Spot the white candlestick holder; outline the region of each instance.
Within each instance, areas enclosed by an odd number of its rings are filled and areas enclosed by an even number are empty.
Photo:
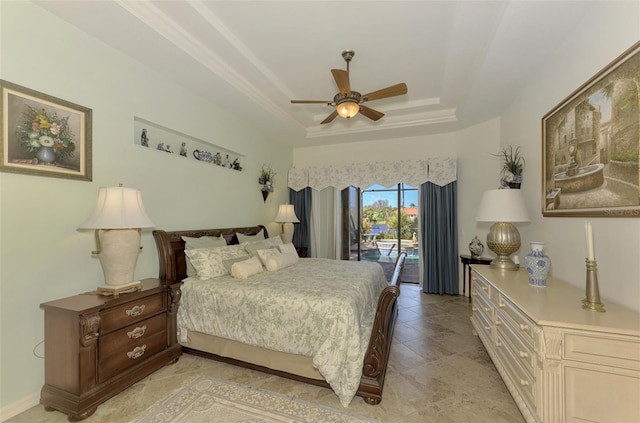
[[[605,312],[604,305],[600,300],[599,290],[597,276],[597,264],[595,260],[589,260],[587,257],[586,262],[587,275],[586,273],[586,298],[582,300],[582,308],[598,312]]]

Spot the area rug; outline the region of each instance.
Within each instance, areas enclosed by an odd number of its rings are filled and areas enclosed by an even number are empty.
[[[346,411],[311,403],[280,394],[266,391],[208,376],[200,376],[163,402],[155,405],[138,423],[167,423],[171,422],[198,423],[222,422],[227,423],[270,423],[293,422],[318,423],[378,423],[378,419],[346,412]]]

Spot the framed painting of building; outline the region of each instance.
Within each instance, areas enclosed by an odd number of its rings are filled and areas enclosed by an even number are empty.
[[[542,214],[549,217],[573,216],[640,217],[640,174],[639,170],[640,150],[640,42],[638,42],[584,84],[542,118]]]
[[[85,107],[2,80],[0,80],[1,99],[0,104],[0,114],[2,118],[0,158],[0,171],[54,177],[76,179],[90,181],[92,177],[92,110]]]

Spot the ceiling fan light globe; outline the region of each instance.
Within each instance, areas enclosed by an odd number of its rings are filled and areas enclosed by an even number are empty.
[[[360,107],[357,103],[349,101],[345,101],[337,105],[336,108],[337,113],[342,117],[348,119],[359,113]]]

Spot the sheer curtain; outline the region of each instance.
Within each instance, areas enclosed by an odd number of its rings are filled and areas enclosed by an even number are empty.
[[[423,280],[423,292],[428,293],[459,295],[458,262],[457,205],[457,182],[453,181],[443,187],[429,182],[420,185],[420,202],[419,215],[421,231],[420,236],[421,253],[423,257],[421,273]]]

